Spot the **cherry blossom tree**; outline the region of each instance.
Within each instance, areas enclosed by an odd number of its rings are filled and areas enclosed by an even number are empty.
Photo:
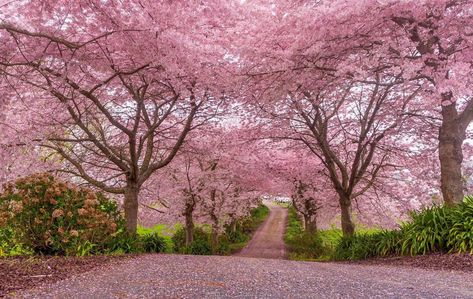
[[[217,17],[228,16],[221,5],[182,5],[179,10],[174,5],[149,1],[118,3],[111,4],[98,1],[54,1],[41,3],[29,2],[16,7],[18,13],[23,8],[26,14],[0,21],[0,35],[5,42],[1,47],[7,49],[0,59],[2,75],[7,77],[19,101],[34,109],[41,117],[36,126],[37,139],[42,140],[41,146],[46,147],[59,154],[67,165],[63,170],[107,192],[123,195],[128,231],[135,232],[137,223],[138,199],[141,186],[153,173],[169,164],[182,145],[189,131],[214,115],[223,99],[224,86],[218,78],[220,61],[224,56],[223,48],[212,45],[211,36],[216,36],[217,28],[202,27]],[[175,25],[177,11],[189,14],[184,26]],[[193,18],[196,9],[201,11],[205,18]],[[157,16],[158,11],[166,17]]]
[[[211,243],[214,250],[218,247],[218,238],[226,224],[232,226],[241,218],[248,215],[250,209],[258,203],[264,188],[263,175],[257,176],[254,167],[255,157],[251,156],[251,149],[244,150],[245,144],[239,139],[236,131],[219,128],[216,124],[199,127],[186,142],[181,151],[166,169],[166,175],[155,175],[149,182],[160,195],[149,196],[150,200],[160,201],[165,208],[165,213],[172,214],[179,218],[183,218],[187,246],[193,242],[193,233],[195,222],[211,224]]]

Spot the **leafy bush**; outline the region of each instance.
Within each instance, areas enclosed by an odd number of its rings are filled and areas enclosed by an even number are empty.
[[[464,201],[454,211],[451,215],[451,225],[448,234],[448,238],[447,247],[450,252],[470,252],[470,254],[473,254],[473,196],[467,196]]]
[[[284,237],[286,245],[290,258],[295,259],[314,259],[318,257],[318,252],[314,252],[319,249],[319,239],[313,234],[304,233],[301,223],[298,218],[295,208],[291,206],[288,210],[288,214],[286,232]]]
[[[113,242],[117,235],[124,231],[124,223],[123,219],[117,210],[117,205],[100,193],[96,193],[91,190],[70,185],[56,179],[48,174],[35,174],[4,185],[4,192],[0,197],[0,229],[9,229],[15,242],[38,253],[45,254],[61,254],[72,255],[93,253],[105,250],[107,245]]]
[[[361,234],[357,234],[347,237],[343,237],[338,244],[333,254],[333,259],[338,260],[351,260],[364,259],[369,257],[376,256],[377,252],[377,242],[375,235]]]
[[[153,252],[155,253],[164,252],[166,248],[166,243],[165,239],[156,232],[152,233],[151,233],[140,236],[139,238],[143,245],[143,250],[146,252]]]
[[[286,230],[285,239],[286,247],[289,253],[289,258],[297,260],[325,260],[330,259],[335,249],[341,238],[342,232],[337,229],[333,229],[322,231],[313,232],[313,233],[304,232],[301,221],[299,219],[296,210],[291,206],[288,211],[288,220]]]
[[[229,243],[240,243],[245,242],[249,240],[249,235],[244,233],[241,229],[239,225],[238,224],[236,228],[233,232],[230,227],[226,228],[226,232],[225,233],[227,237]]]
[[[140,235],[135,235],[129,234],[123,231],[110,241],[105,247],[104,253],[111,254],[119,254],[136,253],[140,253],[144,252],[143,244],[140,239]]]
[[[254,208],[250,211],[250,216],[246,217],[240,221],[239,229],[241,229],[242,233],[246,234],[250,234],[252,233],[262,224],[269,214],[269,208],[266,206],[262,204],[261,203],[258,207]]]
[[[377,244],[376,249],[376,256],[400,255],[402,252],[403,233],[399,230],[394,230],[390,231],[388,230],[384,230],[376,234],[372,235]]]
[[[428,208],[420,212],[411,212],[411,220],[401,226],[402,238],[403,239],[401,252],[404,254],[416,255],[430,253],[428,252],[447,251],[447,244],[449,232],[449,228],[451,227],[451,215],[454,210],[453,208],[433,206],[435,207]]]
[[[377,256],[400,255],[414,255],[427,254],[435,252],[469,252],[473,255],[473,197],[465,197],[464,202],[455,207],[441,207],[435,206],[419,212],[411,212],[409,221],[402,224],[399,230],[388,231],[386,230],[370,235],[362,234],[357,234],[353,237],[343,238],[337,247],[333,257],[335,259],[360,259]]]
[[[23,245],[19,243],[15,240],[13,230],[9,227],[0,228],[0,257],[5,256],[30,255],[32,251]]]
[[[200,227],[195,227],[193,233],[193,237],[194,239],[190,246],[185,247],[185,231],[183,228],[179,228],[176,232],[172,238],[174,245],[174,250],[179,253],[187,254],[206,255],[210,255],[211,253],[210,239],[210,235],[206,232]]]
[[[171,253],[174,252],[174,245],[172,239],[172,237],[178,228],[182,226],[179,225],[169,226],[165,224],[159,224],[152,227],[148,227],[138,226],[137,231],[138,236],[143,236],[151,234],[156,234],[162,238],[165,244],[165,248],[161,252]]]

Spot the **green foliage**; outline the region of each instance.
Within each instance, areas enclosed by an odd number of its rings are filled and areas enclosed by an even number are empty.
[[[473,255],[473,197],[466,196],[464,202],[455,207],[437,206],[431,207],[419,212],[411,212],[409,221],[402,224],[399,230],[388,231],[386,230],[371,234],[357,234],[352,237],[342,238],[335,251],[333,258],[343,260],[352,260],[378,256],[399,255],[422,255],[437,252],[468,252]]]
[[[306,260],[315,259],[319,256],[321,248],[321,239],[315,234],[311,234],[304,232],[301,223],[298,218],[295,208],[291,206],[288,211],[288,217],[285,237],[285,241],[288,252],[291,259],[302,259]]]
[[[188,254],[205,255],[213,254],[226,255],[230,254],[244,247],[249,240],[252,234],[261,224],[265,220],[269,213],[269,208],[263,205],[261,205],[251,210],[250,216],[244,218],[237,222],[234,226],[230,225],[225,226],[224,233],[218,236],[217,247],[212,250],[211,241],[211,227],[204,225],[194,228],[193,234],[194,240],[190,246],[186,247],[185,244],[185,230],[181,227],[177,229],[172,238],[172,242],[174,246],[174,251],[178,253]]]
[[[451,214],[455,211],[453,208],[433,206],[435,207],[428,208],[420,212],[412,212],[410,221],[401,225],[402,241],[401,253],[413,255],[425,254],[430,252],[447,251],[448,232],[451,225]]]
[[[164,252],[166,248],[166,243],[165,239],[156,232],[152,232],[154,233],[150,233],[139,236],[139,238],[142,244],[144,252],[155,253]]]
[[[151,234],[156,234],[162,238],[164,242],[165,247],[164,248],[161,252],[171,253],[174,252],[174,245],[172,239],[172,237],[178,229],[183,226],[179,225],[170,226],[163,224],[159,224],[152,227],[145,227],[139,226],[137,229],[137,234],[140,236],[145,236]]]
[[[250,211],[250,216],[243,219],[242,219],[238,225],[238,229],[239,229],[245,234],[250,234],[252,233],[262,224],[269,214],[269,209],[267,206],[260,204],[259,206],[255,208]]]
[[[376,241],[376,256],[400,255],[402,252],[403,233],[399,230],[394,230],[390,231],[388,230],[384,230],[372,236]]]
[[[9,227],[0,228],[0,257],[6,256],[10,256],[29,255],[33,253],[31,250],[15,240],[14,235],[14,231]]]
[[[296,210],[291,206],[288,211],[288,220],[286,230],[285,239],[286,247],[289,253],[289,258],[297,260],[328,260],[341,238],[341,231],[337,229],[326,230],[313,233],[304,232],[301,221],[298,218]]]
[[[116,203],[109,200],[101,193],[96,193],[91,190],[70,185],[60,181],[47,174],[39,174],[26,177],[5,185],[5,191],[0,197],[0,228],[9,232],[14,243],[12,247],[19,246],[30,249],[35,253],[47,254],[83,255],[106,251],[106,246],[116,238],[124,226],[124,221],[117,209]]]
[[[356,234],[349,237],[343,237],[340,241],[336,247],[334,252],[332,258],[336,260],[352,260],[363,259],[377,255],[376,254],[376,250],[377,246],[376,239],[374,235],[362,234]]]
[[[178,253],[186,254],[205,255],[211,255],[210,236],[202,227],[195,227],[193,231],[193,241],[190,246],[186,246],[185,242],[186,238],[186,233],[184,228],[179,228],[174,235],[172,239],[174,246],[174,250]]]
[[[447,246],[450,252],[468,252],[473,255],[473,196],[466,196],[463,204],[462,202],[451,216],[451,225],[449,230]]]
[[[225,233],[229,242],[232,243],[238,243],[247,242],[249,239],[249,235],[245,233],[240,229],[239,230],[239,226],[237,223],[236,229],[233,231],[230,226],[226,228],[226,233]]]
[[[140,239],[140,235],[135,235],[129,234],[124,231],[120,234],[109,243],[108,243],[106,247],[107,249],[105,253],[110,254],[117,254],[140,253],[144,252],[143,245]]]

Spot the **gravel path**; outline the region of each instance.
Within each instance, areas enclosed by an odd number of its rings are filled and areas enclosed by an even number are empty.
[[[284,258],[286,254],[285,249],[284,238],[283,240],[285,230],[287,215],[287,209],[267,202],[267,205],[270,210],[270,214],[263,224],[259,227],[246,247],[236,254],[238,256],[252,257],[269,258],[274,258],[279,259]]]
[[[473,298],[473,274],[462,272],[432,271],[399,267],[303,262],[284,260],[240,257],[168,255],[143,255],[116,265],[112,265],[104,269],[96,270],[21,294],[16,295],[22,298],[202,298]]]

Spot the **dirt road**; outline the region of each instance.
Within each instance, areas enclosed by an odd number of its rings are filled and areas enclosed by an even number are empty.
[[[268,202],[267,206],[270,208],[270,214],[266,220],[255,233],[253,237],[245,248],[244,248],[236,255],[246,257],[271,258],[280,259],[284,258],[286,253],[285,250],[284,239],[283,239],[285,230],[287,214],[287,209]]]

